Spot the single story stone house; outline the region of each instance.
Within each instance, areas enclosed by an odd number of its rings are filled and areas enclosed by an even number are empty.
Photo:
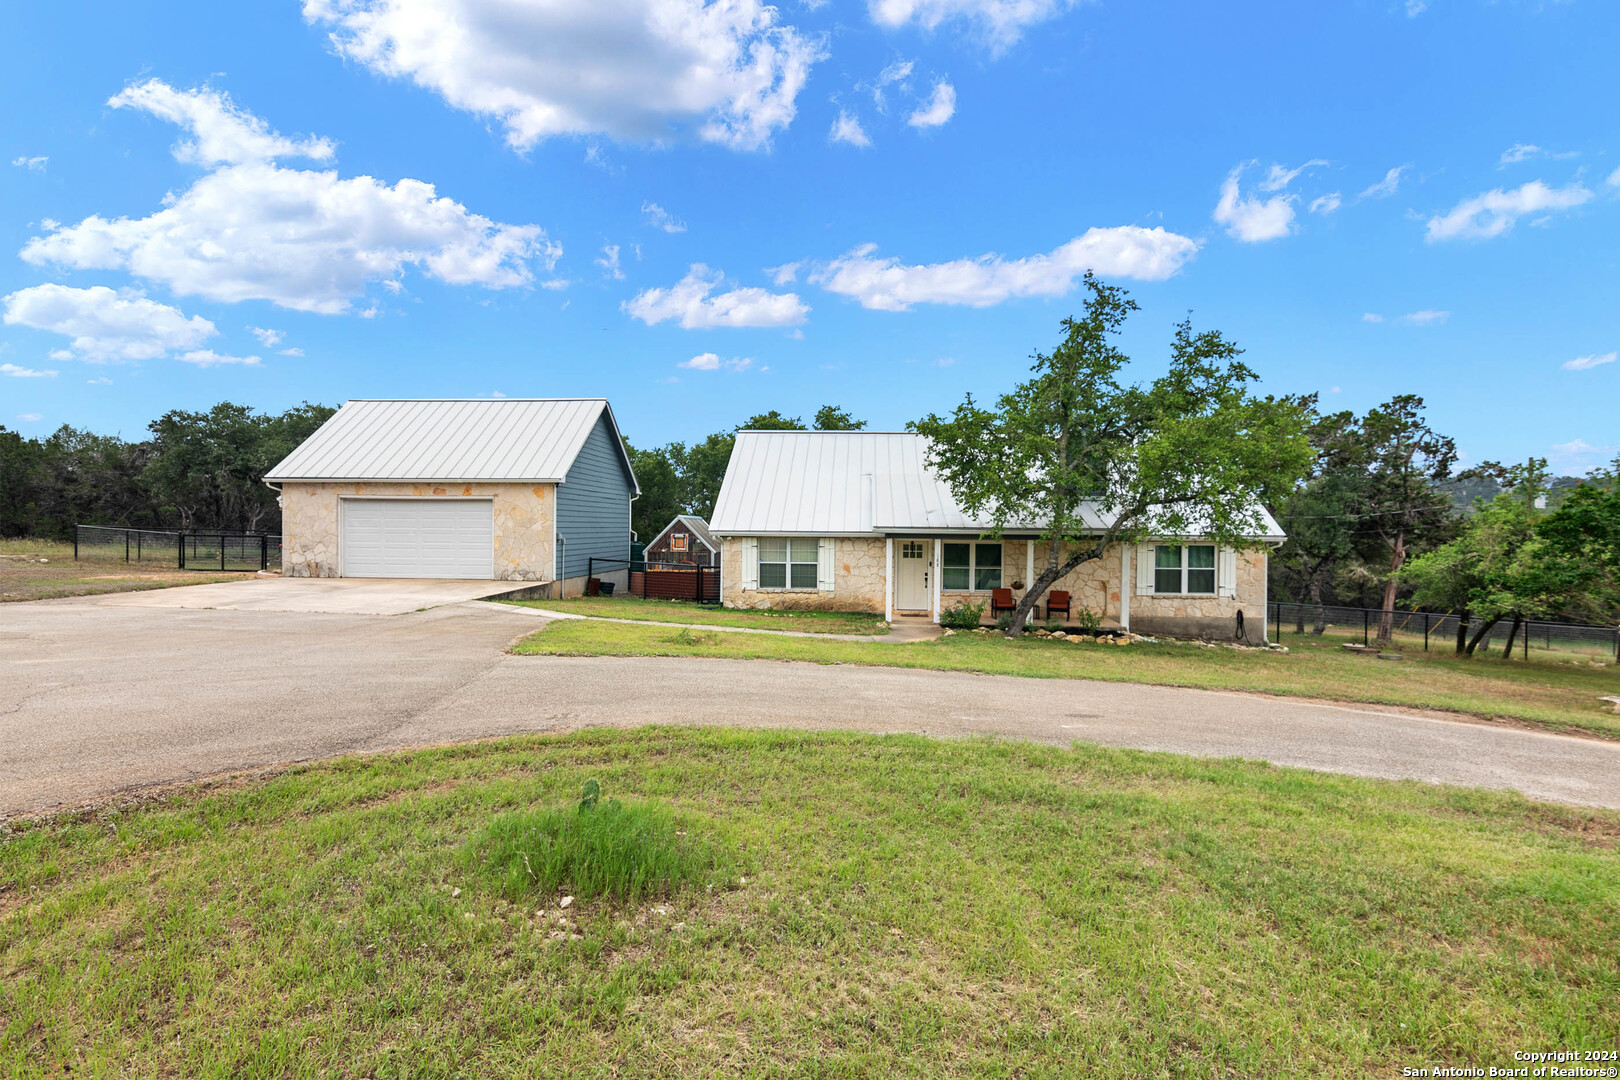
[[[591,558],[615,560],[621,579],[628,575],[631,501],[641,494],[609,403],[602,399],[501,399],[351,400],[266,475],[266,483],[280,491],[284,575],[299,577],[376,577],[492,579],[548,583],[571,594],[583,588]]]
[[[650,564],[691,564],[704,567],[718,566],[720,562],[720,545],[710,534],[708,524],[701,516],[678,514],[644,549],[644,559]]]
[[[1013,588],[1015,596],[1045,567],[1044,551],[1037,551],[1038,530],[1006,530],[999,540],[985,538],[989,523],[968,518],[945,483],[926,465],[927,441],[915,432],[742,431],[738,435],[709,528],[722,542],[722,602],[726,607],[847,610],[932,618],[960,599],[987,602],[994,588]],[[1140,633],[1262,642],[1266,632],[1268,550],[1285,540],[1274,519],[1264,513],[1263,527],[1242,550],[1197,536],[1168,536],[1128,547],[1117,546],[1060,579],[1053,587],[1071,593],[1074,612],[1086,607],[1107,624]]]

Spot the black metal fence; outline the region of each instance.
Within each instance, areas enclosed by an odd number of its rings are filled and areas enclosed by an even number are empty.
[[[1503,655],[1510,649],[1525,657],[1538,652],[1542,659],[1557,657],[1620,660],[1620,628],[1534,620],[1526,620],[1515,626],[1511,619],[1498,621],[1476,645],[1476,655],[1494,650]],[[1383,613],[1380,609],[1278,602],[1267,605],[1273,640],[1285,642],[1285,635],[1314,636],[1320,624],[1323,637],[1368,645],[1377,638]],[[1395,610],[1393,638],[1403,649],[1453,650],[1461,618],[1455,613]],[[1485,625],[1475,617],[1465,629],[1469,640]]]
[[[175,531],[77,525],[75,529],[74,556],[77,561],[106,561],[202,571],[257,571],[280,567],[282,556],[280,535],[215,531]]]

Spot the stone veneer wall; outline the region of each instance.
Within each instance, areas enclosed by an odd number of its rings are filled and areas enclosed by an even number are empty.
[[[885,609],[885,542],[883,538],[835,538],[833,590],[743,590],[742,544],[740,536],[721,538],[722,600],[724,607],[787,610],[826,610],[882,613]]]
[[[1244,641],[1258,643],[1264,640],[1266,621],[1265,607],[1267,585],[1268,551],[1262,550],[1238,552],[1235,596],[1132,595],[1132,630],[1137,633],[1230,640],[1236,638],[1236,616],[1241,611],[1245,616]]]
[[[1084,563],[1054,583],[1051,588],[1068,591],[1071,595],[1071,612],[1076,615],[1084,607],[1105,619],[1117,620],[1120,609],[1120,549],[1116,546],[1103,553],[1101,557]],[[1009,584],[1015,580],[1029,581],[1027,540],[1005,541],[1003,559],[1003,581]],[[942,610],[963,599],[986,605],[982,623],[991,624],[988,592],[962,592],[943,590],[941,598]],[[1035,553],[1036,577],[1045,569],[1045,548],[1037,541]],[[1014,601],[1022,598],[1025,590],[1014,590]],[[1073,554],[1072,549],[1065,547],[1064,557]],[[1044,597],[1040,607],[1044,613]]]
[[[555,565],[553,551],[555,492],[553,484],[489,483],[455,484],[391,482],[383,483],[286,483],[282,490],[283,574],[292,577],[340,577],[338,503],[342,495],[395,496],[399,497],[456,496],[492,499],[494,518],[494,562],[496,579],[543,582],[552,580]]]

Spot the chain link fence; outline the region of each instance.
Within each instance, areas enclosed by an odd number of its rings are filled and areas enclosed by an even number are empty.
[[[280,568],[282,555],[280,535],[218,531],[176,531],[78,525],[75,529],[75,560],[90,562],[98,561],[148,565],[157,568],[248,572]]]
[[[1620,661],[1620,628],[1531,620],[1515,626],[1511,619],[1497,622],[1476,646],[1476,654],[1513,652],[1535,659],[1567,658]],[[1294,636],[1314,637],[1320,625],[1323,637],[1345,642],[1370,643],[1376,640],[1383,612],[1379,609],[1291,603],[1271,603],[1268,611],[1273,639],[1285,644]],[[1399,611],[1394,611],[1393,645],[1407,650],[1454,651],[1460,618],[1454,613]],[[1476,618],[1465,627],[1468,641],[1485,623]]]

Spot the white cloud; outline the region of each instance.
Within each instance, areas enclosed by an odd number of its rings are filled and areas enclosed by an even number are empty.
[[[1059,297],[1071,291],[1077,279],[1088,269],[1104,275],[1160,281],[1173,275],[1197,253],[1197,242],[1161,228],[1126,226],[1106,229],[1093,228],[1050,253],[1009,261],[995,254],[924,265],[904,265],[895,257],[875,257],[876,244],[863,245],[811,272],[810,280],[831,292],[854,297],[866,308],[902,312],[917,302],[985,307],[1018,297]]]
[[[252,326],[247,326],[248,331],[266,348],[273,348],[283,340],[284,336],[283,331]]]
[[[1500,165],[1516,164],[1528,160],[1541,154],[1541,149],[1538,145],[1519,143],[1504,151],[1500,158]]]
[[[650,224],[670,234],[684,233],[687,229],[686,224],[674,218],[671,214],[658,204],[653,202],[644,202],[641,209]]]
[[[1620,353],[1612,351],[1602,354],[1594,354],[1575,358],[1560,365],[1562,370],[1576,371],[1587,370],[1606,364],[1613,363],[1620,357]]]
[[[937,80],[934,85],[931,98],[910,115],[907,122],[913,127],[922,128],[932,128],[942,126],[953,117],[956,107],[956,91],[951,84],[943,80]]]
[[[810,310],[794,293],[774,294],[762,288],[741,287],[716,295],[710,295],[723,283],[724,275],[701,264],[693,264],[685,277],[673,287],[647,289],[623,304],[623,310],[650,325],[676,319],[682,328],[691,329],[794,326],[803,323]]]
[[[712,352],[704,352],[676,365],[680,368],[702,371],[717,371],[723,367],[729,370],[740,372],[752,367],[754,360],[750,357],[736,357],[724,359]],[[769,369],[762,367],[761,372]]]
[[[48,162],[48,156],[19,156],[13,159],[11,165],[18,167],[22,167],[34,172],[45,172]]]
[[[1620,168],[1618,168],[1610,174],[1606,181],[1609,186],[1620,187]]]
[[[551,136],[601,134],[630,140],[659,140],[694,124],[699,138],[743,149],[758,149],[795,117],[795,101],[813,64],[824,56],[822,41],[778,22],[778,10],[758,0],[705,3],[701,0],[616,0],[608,4],[514,3],[509,0],[303,0],[305,19],[334,28],[330,38],[341,54],[389,77],[404,77],[441,95],[452,106],[499,121],[511,146],[522,151]]]
[[[1403,165],[1389,169],[1383,179],[1363,190],[1359,197],[1363,199],[1378,198],[1384,198],[1395,194],[1399,187],[1403,174],[1410,165]]]
[[[773,267],[765,268],[765,273],[770,274],[775,285],[781,286],[793,283],[797,280],[798,273],[805,261],[799,260]]]
[[[868,0],[868,12],[873,21],[884,28],[896,29],[912,23],[930,31],[948,22],[969,24],[985,37],[993,51],[999,52],[1018,40],[1027,27],[1055,16],[1068,8],[1072,0]]]
[[[1546,212],[1568,210],[1586,203],[1593,197],[1592,192],[1577,181],[1556,190],[1537,179],[1511,190],[1496,189],[1464,200],[1446,214],[1433,217],[1428,221],[1426,238],[1429,242],[1454,239],[1489,239],[1508,231],[1521,216]]]
[[[1244,242],[1255,243],[1282,238],[1292,233],[1295,214],[1293,207],[1294,196],[1280,194],[1264,201],[1240,193],[1240,176],[1252,162],[1247,162],[1232,170],[1221,186],[1219,199],[1212,218],[1225,227],[1228,234]]]
[[[369,176],[340,179],[335,171],[286,170],[269,161],[257,160],[217,167],[180,194],[167,197],[164,208],[146,218],[106,220],[98,215],[31,239],[20,252],[25,261],[84,269],[120,269],[163,284],[176,293],[226,302],[262,299],[290,309],[332,314],[348,311],[370,283],[391,281],[412,266],[446,283],[495,289],[527,285],[532,279],[530,260],[552,267],[562,251],[537,225],[506,225],[472,213],[422,181],[404,178],[391,187]],[[135,107],[167,108],[165,90],[188,103],[178,114],[195,138],[191,145],[199,157],[242,156],[286,142],[233,107],[222,121],[201,106],[209,103],[148,82],[125,103]]]
[[[258,356],[243,357],[218,354],[210,349],[186,352],[178,357],[181,361],[204,368],[212,366],[230,365],[259,366],[261,361]]]
[[[103,285],[82,289],[53,284],[44,284],[20,290],[2,298],[5,325],[20,325],[68,336],[74,352],[90,361],[156,359],[173,350],[193,347],[217,333],[216,325],[200,316],[186,317],[179,309],[144,298],[138,291],[117,292]]]
[[[0,363],[0,375],[16,378],[52,378],[58,376],[59,372],[55,370],[38,370],[7,363]]]
[[[1578,437],[1564,443],[1554,444],[1548,447],[1555,459],[1556,467],[1563,469],[1577,469],[1589,464],[1592,456],[1599,454],[1608,455],[1620,450],[1620,446],[1607,445],[1603,446],[1592,444]]]
[[[831,127],[828,138],[830,142],[847,144],[859,147],[871,147],[871,142],[855,114],[842,109]]]
[[[910,60],[897,60],[886,66],[880,73],[871,90],[874,103],[880,112],[886,112],[885,86],[900,84],[903,90],[908,88],[906,83],[914,69],[914,62]]]
[[[182,92],[155,78],[127,88],[107,101],[112,108],[135,108],[177,125],[191,134],[192,138],[177,145],[173,153],[178,160],[204,166],[264,162],[289,157],[325,161],[333,157],[336,147],[327,139],[313,137],[302,141],[286,138],[271,130],[264,120],[241,109],[225,94],[205,87]]]
[[[605,244],[602,249],[603,255],[593,260],[594,264],[603,269],[605,274],[615,280],[623,280],[625,276],[620,266],[620,246],[613,244]]]
[[[1445,323],[1452,312],[1436,310],[1421,310],[1401,316],[1401,321],[1412,325],[1425,326]]]
[[[1300,175],[1312,167],[1325,166],[1330,163],[1323,159],[1312,159],[1298,167],[1290,170],[1279,164],[1273,164],[1269,167],[1266,178],[1257,185],[1261,191],[1272,192],[1284,190]]]
[[[1375,324],[1385,322],[1384,316],[1374,313],[1369,312],[1362,315],[1362,321]]]
[[[113,380],[104,376],[86,380],[88,385],[113,385]]]
[[[1427,10],[1428,5],[1427,0],[1405,0],[1405,12],[1408,18],[1414,18],[1420,15]]]
[[[17,420],[25,422],[36,422],[42,419],[42,414],[36,413],[23,413],[17,415]]]
[[[48,354],[50,359],[60,361],[69,361],[75,359],[73,352],[68,349],[53,349]]]
[[[1311,213],[1322,214],[1331,214],[1342,206],[1342,196],[1340,192],[1332,192],[1316,198],[1310,203],[1308,208]]]

